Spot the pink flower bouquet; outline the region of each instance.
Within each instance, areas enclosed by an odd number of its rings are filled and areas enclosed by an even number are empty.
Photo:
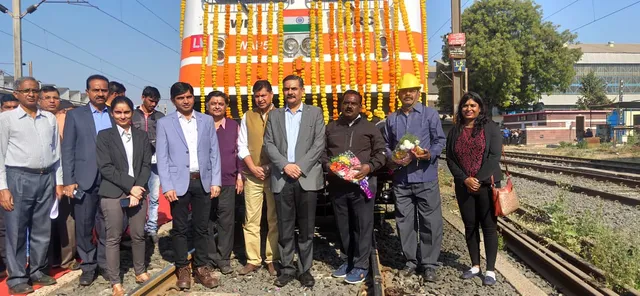
[[[349,150],[332,158],[329,165],[331,171],[336,175],[342,179],[359,185],[366,195],[368,199],[372,198],[373,194],[369,188],[369,183],[366,177],[360,180],[356,179],[355,177],[360,171],[353,168],[361,164],[359,159]]]

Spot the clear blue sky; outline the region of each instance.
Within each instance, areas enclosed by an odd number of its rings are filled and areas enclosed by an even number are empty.
[[[94,8],[78,5],[45,3],[33,14],[27,16],[23,22],[23,39],[64,55],[103,72],[108,78],[122,82],[127,88],[127,95],[138,103],[142,87],[150,84],[159,88],[164,99],[168,97],[168,89],[178,78],[179,54],[159,44]],[[178,29],[179,25],[180,0],[88,0],[95,6],[178,51],[180,46]],[[82,66],[25,42],[23,46],[23,61],[33,61],[34,76],[41,81],[83,91],[86,77],[99,71]],[[605,43],[610,40],[619,43],[640,43],[640,35],[633,32],[634,22],[640,14],[640,3],[577,31],[580,43]],[[568,8],[547,19],[565,29],[572,30],[609,13],[638,1],[636,0],[580,0]],[[450,30],[450,0],[429,0],[427,5],[430,42],[430,62],[439,56],[441,45],[441,36]],[[12,37],[0,32],[0,69],[13,73]],[[537,0],[546,17],[576,0]],[[12,23],[9,15],[0,15],[0,30],[11,34]],[[53,34],[59,36],[94,54],[97,58],[58,39]],[[146,6],[172,26],[167,25],[140,5],[138,1]],[[22,9],[38,2],[37,0],[22,0]],[[11,8],[11,0],[0,0],[1,4]],[[475,0],[461,0],[468,8]],[[49,33],[33,25],[30,21],[46,29]],[[28,74],[25,66],[23,73]]]

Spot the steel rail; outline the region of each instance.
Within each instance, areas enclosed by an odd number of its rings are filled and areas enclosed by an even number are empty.
[[[590,159],[574,157],[550,155],[546,154],[541,154],[505,151],[506,156],[517,158],[537,160],[560,163],[566,163],[574,166],[579,165],[599,169],[609,170],[610,171],[640,174],[640,164],[618,161],[604,160]]]

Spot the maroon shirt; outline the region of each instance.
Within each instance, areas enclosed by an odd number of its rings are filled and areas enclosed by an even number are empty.
[[[221,162],[221,180],[222,186],[235,186],[238,174],[242,170],[241,161],[238,157],[237,141],[238,137],[239,126],[237,122],[226,117],[223,124],[216,130],[218,140]]]
[[[467,176],[474,177],[480,169],[486,144],[485,139],[484,131],[479,132],[475,137],[472,137],[473,128],[463,128],[463,129],[455,144],[454,150],[461,167]]]

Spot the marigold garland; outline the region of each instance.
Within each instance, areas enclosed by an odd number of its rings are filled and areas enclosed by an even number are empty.
[[[325,63],[324,58],[322,58],[321,58],[319,62],[319,70],[320,90],[321,102],[323,114],[323,118],[326,125],[329,121],[329,112],[328,108],[326,91],[325,70]],[[324,26],[322,14],[322,5],[321,2],[319,6],[316,7],[316,12],[318,24],[317,25],[319,29],[317,30],[318,46],[318,51],[322,57],[324,56]]]
[[[355,59],[356,67],[356,78],[357,88],[362,97],[361,107],[361,111],[363,114],[366,110],[366,104],[364,90],[364,72],[362,58],[363,53],[362,32],[362,28],[360,22],[361,11],[360,8],[360,0],[355,0],[354,3],[355,8],[354,11],[353,18],[355,22],[354,25],[354,29],[356,60]]]
[[[394,48],[394,52],[395,58],[394,56],[395,66],[394,64],[395,79],[394,84],[396,85],[396,89],[400,79],[402,75],[401,63],[399,55],[400,53],[399,29],[399,19],[398,0],[393,0],[394,6],[393,4],[394,15],[393,20]],[[401,102],[398,96],[396,100],[397,107],[401,106]]]
[[[180,9],[180,23],[179,27],[180,35],[180,46],[182,47],[183,40],[184,26],[185,12],[186,4],[186,0],[181,0]]]
[[[242,14],[242,7],[239,2],[236,6],[236,14],[235,18],[236,22],[236,36],[236,51],[235,55],[236,59],[235,64],[235,87],[236,97],[238,108],[238,114],[241,119],[243,116],[243,106],[241,94],[241,74],[240,70],[241,60],[241,44]]]
[[[309,52],[311,65],[309,74],[310,76],[311,86],[312,106],[318,106],[317,85],[317,75],[316,69],[317,65],[316,44],[316,36],[317,28],[316,15],[317,5],[316,1],[312,0],[310,4],[310,11],[309,9],[310,17],[310,54]]]
[[[383,1],[383,12],[385,32],[385,37],[387,41],[387,45],[389,57],[388,63],[389,79],[389,113],[394,112],[396,108],[396,93],[395,88],[396,84],[395,57],[395,42],[392,35],[391,31],[390,12],[389,1]]]
[[[354,51],[353,47],[351,43],[353,39],[353,34],[351,10],[351,3],[347,2],[345,6],[346,32],[346,40],[349,44],[347,46],[347,53],[348,51],[347,60],[349,63],[349,75],[350,89],[356,90],[356,76],[355,61],[356,57],[354,55]]]
[[[421,74],[419,64],[419,62],[417,58],[417,54],[413,36],[411,29],[405,4],[403,0],[398,0],[400,5],[400,9],[402,16],[403,25],[405,30],[405,34],[407,35],[408,42],[411,54],[412,62],[413,62],[414,74],[419,81],[423,81],[421,79]]]
[[[371,120],[373,116],[372,110],[373,110],[371,101],[372,97],[371,90],[371,84],[372,82],[370,53],[371,41],[369,21],[369,1],[365,0],[363,3],[363,7],[364,13],[363,12],[364,26],[364,59],[363,59],[365,78],[365,88],[363,91],[365,95],[366,100],[365,101],[367,106],[363,106],[365,110],[368,120]]]
[[[340,0],[338,3],[338,9],[337,13],[338,23],[337,29],[338,41],[337,45],[339,54],[338,57],[340,73],[340,77],[341,87],[340,92],[343,93],[347,90],[348,73],[346,64],[345,59],[345,52],[344,50],[346,45],[345,40],[344,32],[345,28],[345,11],[344,3]],[[352,46],[347,46],[348,49]]]
[[[339,73],[339,66],[337,65],[336,50],[338,46],[335,33],[335,3],[331,3],[329,7],[328,28],[329,32],[330,44],[330,60],[331,81],[332,99],[332,119],[337,121],[338,117],[338,92],[337,88]]]
[[[230,44],[229,42],[225,42],[223,72],[223,76],[224,93],[228,95],[229,93],[229,58]],[[230,27],[231,7],[228,3],[225,7],[225,38],[228,38],[224,41],[228,41],[230,34]],[[232,116],[231,112],[231,108],[232,107],[228,106],[226,112],[227,117],[231,118]]]
[[[374,29],[375,35],[374,44],[376,52],[377,81],[376,86],[376,95],[377,103],[375,111],[373,112],[375,116],[381,119],[386,118],[382,107],[384,103],[384,98],[382,90],[383,78],[382,53],[381,43],[380,38],[381,38],[380,17],[380,8],[379,1],[375,0],[374,3]]]
[[[426,4],[426,0],[420,2],[420,7],[422,15],[423,15],[422,20],[422,28],[423,50],[422,56],[423,64],[423,74],[424,79],[423,90],[427,98],[428,98],[428,67],[426,59],[428,58],[428,49],[427,26]],[[426,104],[428,105],[428,100],[427,100]]]
[[[252,91],[252,86],[253,82],[252,77],[253,73],[252,68],[253,61],[252,61],[254,46],[253,36],[254,36],[253,30],[254,28],[254,5],[248,5],[248,9],[247,40],[247,54],[246,72],[245,74],[247,78],[246,79],[247,98],[248,110],[251,110],[253,106]]]
[[[257,58],[257,79],[259,80],[264,78],[263,74],[262,65],[262,41],[262,4],[257,4],[256,22],[256,26],[257,34],[256,32],[257,40],[257,50],[256,54]]]
[[[273,2],[269,2],[267,12],[267,54],[266,52],[267,60],[267,70],[266,79],[271,82],[272,79],[272,57],[273,35],[273,18],[274,6]]]
[[[212,39],[211,46],[212,51],[211,62],[211,76],[212,86],[215,91],[218,85],[217,80],[217,76],[218,64],[217,60],[218,40],[218,25],[219,19],[218,15],[219,11],[219,5],[213,5],[213,15],[212,28],[211,41]]]
[[[205,96],[206,98],[205,90],[206,82],[205,80],[206,76],[206,72],[208,48],[209,39],[208,30],[208,25],[209,5],[206,1],[204,5],[203,20],[203,24],[202,47],[201,62],[200,85],[200,111],[205,114]]]
[[[278,2],[278,15],[277,19],[278,23],[278,80],[279,107],[282,108],[284,105],[283,82],[282,81],[284,77],[284,53],[282,49],[284,44],[284,21],[283,23],[284,18],[283,14],[284,8],[284,2]]]

